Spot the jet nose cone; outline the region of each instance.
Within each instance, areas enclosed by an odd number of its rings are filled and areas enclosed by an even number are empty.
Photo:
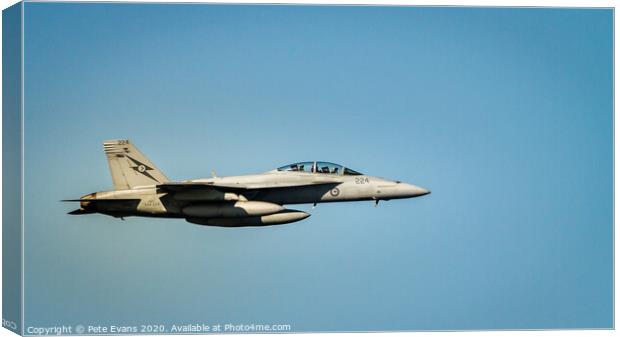
[[[419,193],[420,196],[430,194],[431,192],[430,190],[420,187],[419,186],[419,191],[420,195]]]
[[[411,197],[414,197],[426,195],[431,193],[430,190],[426,189],[425,188],[410,184],[405,184],[406,193]]]

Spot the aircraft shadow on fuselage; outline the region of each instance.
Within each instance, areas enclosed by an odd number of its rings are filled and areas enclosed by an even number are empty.
[[[288,187],[265,189],[259,190],[245,194],[248,199],[275,203],[283,205],[286,204],[302,204],[329,201],[320,199],[341,183],[331,183],[312,186],[292,187]]]

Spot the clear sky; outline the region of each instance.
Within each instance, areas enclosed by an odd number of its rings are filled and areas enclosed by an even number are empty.
[[[181,323],[289,323],[295,331],[468,329],[609,328],[612,324],[612,97],[612,9],[545,9],[91,4],[25,4],[25,145],[26,325]],[[196,226],[181,220],[130,218],[123,221],[101,215],[66,216],[75,206],[58,200],[113,188],[101,142],[117,138],[130,138],[171,180],[192,178],[262,172],[298,160],[324,160],[340,163],[364,173],[408,182],[433,190],[427,197],[381,203],[377,209],[369,202],[293,206],[313,213],[307,220],[283,226],[231,229]]]

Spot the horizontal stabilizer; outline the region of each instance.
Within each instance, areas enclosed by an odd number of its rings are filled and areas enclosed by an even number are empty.
[[[84,209],[79,209],[66,213],[72,215],[76,215],[91,214],[96,212],[94,211]]]
[[[61,202],[109,202],[130,201],[138,201],[142,199],[134,198],[129,198],[123,199],[119,198],[115,198],[113,199],[69,199],[61,200]]]

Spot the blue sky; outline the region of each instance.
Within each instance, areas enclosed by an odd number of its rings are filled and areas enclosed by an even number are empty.
[[[472,329],[605,328],[612,327],[612,98],[612,9],[522,9],[478,8],[171,5],[26,3],[25,11],[25,145],[26,325],[182,323],[285,323],[297,331]],[[103,139],[129,138],[172,179],[208,177],[213,169],[220,175],[252,174],[304,159],[338,162],[367,174],[407,181],[433,191],[423,198],[385,202],[375,209],[370,202],[319,205],[305,221],[284,226],[233,229],[201,227],[179,220],[128,218],[125,222],[101,215],[74,217],[65,214],[73,207],[58,200],[113,188],[101,144]]]

